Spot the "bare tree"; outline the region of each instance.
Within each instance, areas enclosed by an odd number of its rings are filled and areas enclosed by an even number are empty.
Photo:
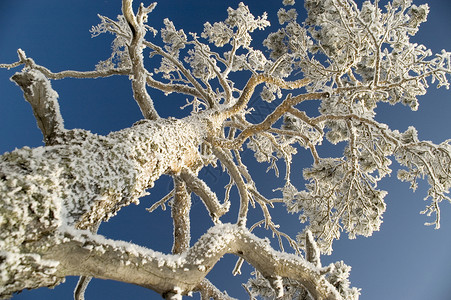
[[[427,177],[430,187],[427,197],[431,201],[423,213],[435,214],[435,227],[440,225],[439,203],[446,199],[451,185],[451,146],[448,140],[438,145],[420,140],[414,127],[400,133],[373,119],[379,102],[401,103],[417,110],[417,97],[426,93],[429,81],[447,87],[451,53],[432,54],[427,48],[409,41],[428,14],[428,5],[415,6],[409,0],[394,0],[381,9],[378,1],[366,2],[360,7],[351,0],[304,1],[309,16],[302,25],[297,23],[297,10],[281,8],[278,12],[281,29],[269,34],[264,43],[269,55],[250,46],[252,32],[269,26],[266,15],[255,18],[244,4],[229,9],[226,21],[205,24],[202,34],[186,34],[166,18],[160,32],[162,41],[157,43],[156,30],[147,25],[147,17],[157,4],[142,5],[134,12],[131,0],[122,0],[122,14],[115,20],[100,15],[101,23],[91,29],[94,36],[107,32],[114,34],[113,52],[110,58],[98,64],[93,72],[65,71],[55,73],[38,64],[19,49],[17,62],[0,66],[7,69],[22,67],[12,78],[31,105],[46,146],[32,149],[27,147],[3,154],[0,161],[0,267],[0,295],[7,298],[19,290],[58,285],[68,275],[80,276],[74,299],[84,299],[84,290],[92,277],[122,281],[152,289],[167,299],[178,299],[192,291],[199,292],[203,299],[232,299],[225,293],[221,292],[205,277],[223,255],[229,253],[239,257],[233,273],[239,273],[244,260],[255,268],[255,275],[244,286],[251,298],[304,299],[358,299],[359,290],[351,287],[348,279],[350,268],[340,261],[323,268],[319,254],[332,252],[332,242],[344,231],[352,238],[358,235],[368,236],[380,227],[386,192],[377,188],[377,183],[390,172],[391,159],[396,159],[405,169],[397,173],[400,180],[409,181],[414,189],[418,178]],[[69,78],[93,78],[127,75],[131,80],[131,89],[144,118],[128,128],[102,136],[79,129],[65,130],[56,94],[50,80]],[[174,189],[148,210],[154,210],[170,201],[174,230],[173,254],[163,254],[126,242],[109,240],[96,233],[99,224],[117,214],[125,206],[137,202],[162,174],[173,176]],[[278,173],[279,159],[286,166],[280,198],[269,198],[262,194],[241,156],[244,151],[253,151],[256,160]],[[180,119],[160,118],[147,89],[186,95],[190,99],[191,115]],[[192,193],[201,199],[211,219],[211,228],[196,241],[190,242],[190,214]],[[288,211],[297,213],[305,228],[296,238],[281,231],[271,214],[271,207],[285,205]],[[231,179],[222,199],[198,176],[200,169],[219,163]],[[308,183],[302,191],[291,182],[291,161],[302,147],[311,153],[313,164],[302,173]],[[276,104],[261,122],[251,122],[249,101],[258,91],[261,100]],[[344,152],[339,157],[321,157],[316,148],[324,141],[346,144]],[[279,241],[280,249],[275,249],[265,240],[252,233],[257,226],[263,226]],[[320,114],[310,116],[297,105],[306,101],[317,101]],[[249,225],[248,214],[255,206],[261,210],[261,221]],[[220,218],[239,205],[234,223],[223,224]],[[249,75],[243,88],[231,79],[238,72]],[[150,70],[146,69],[144,61],[148,53],[160,62]],[[290,255],[283,247],[284,240],[294,249]],[[231,188],[236,188],[239,199],[231,199]],[[294,5],[294,1],[284,0],[284,5]]]

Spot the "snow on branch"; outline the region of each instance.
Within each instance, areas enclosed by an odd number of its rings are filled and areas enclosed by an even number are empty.
[[[180,172],[180,176],[186,184],[189,189],[201,198],[203,202],[208,210],[212,220],[215,224],[219,222],[219,218],[229,210],[230,204],[229,202],[221,204],[220,203],[216,195],[205,182],[200,179],[192,172],[188,169],[185,169]]]
[[[437,145],[427,141],[419,141],[416,129],[412,127],[402,133],[395,131],[393,135],[397,136],[402,143],[397,149],[395,156],[398,162],[407,169],[398,170],[398,180],[410,182],[413,190],[417,188],[417,179],[426,177],[430,187],[425,200],[430,199],[432,203],[425,208],[421,213],[429,216],[434,213],[436,217],[434,222],[425,223],[428,225],[434,225],[437,230],[440,226],[440,210],[439,203],[443,200],[451,201],[449,194],[451,187],[451,145],[449,140]]]
[[[189,214],[191,207],[191,198],[190,194],[187,189],[186,184],[179,177],[173,176],[174,186],[174,195],[173,200],[171,206],[171,214],[173,221],[173,240],[172,254],[178,254],[184,251],[189,248],[191,235],[190,230],[190,219]]]
[[[134,14],[132,6],[132,0],[122,0],[122,11],[132,33],[131,39],[127,44],[128,51],[132,72],[132,88],[134,97],[140,108],[143,115],[146,119],[154,120],[159,118],[159,116],[153,105],[153,102],[146,89],[147,72],[144,66],[142,49],[143,51],[143,45],[144,39],[147,29],[145,25],[147,21],[147,14],[151,12],[157,4],[154,3],[145,8],[141,2],[141,4],[136,15]]]
[[[56,143],[58,138],[62,135],[65,130],[62,116],[61,115],[58,100],[58,94],[53,89],[48,79],[40,72],[32,69],[16,73],[11,79],[13,81],[23,90],[26,101],[30,103],[31,106],[38,125],[43,135],[45,144],[50,145]]]

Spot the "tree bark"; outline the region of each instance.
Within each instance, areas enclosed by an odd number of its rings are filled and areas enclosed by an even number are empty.
[[[197,150],[205,130],[200,122],[188,120],[169,120],[145,121],[130,128],[112,133],[107,136],[99,136],[86,131],[78,130],[65,131],[57,145],[31,149],[27,147],[3,154],[0,158],[0,258],[1,269],[7,274],[0,277],[0,294],[4,295],[26,288],[36,288],[35,282],[40,282],[38,286],[50,286],[58,282],[56,278],[46,281],[35,277],[48,277],[47,269],[53,262],[42,261],[35,255],[36,251],[32,249],[35,242],[54,235],[65,228],[76,228],[85,229],[92,228],[95,224],[112,216],[122,207],[137,201],[161,174],[176,172],[183,167],[189,167],[200,162]],[[35,264],[33,268],[36,274],[31,274],[25,269]]]

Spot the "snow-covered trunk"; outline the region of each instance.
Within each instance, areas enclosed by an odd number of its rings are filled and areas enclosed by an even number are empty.
[[[65,131],[60,138],[60,144],[32,149],[25,147],[0,156],[0,296],[23,289],[56,284],[56,280],[50,274],[55,262],[42,261],[38,253],[44,253],[62,241],[58,233],[63,233],[72,228],[85,229],[91,228],[101,220],[111,217],[123,206],[138,201],[161,175],[167,173],[177,173],[184,167],[189,168],[199,164],[198,147],[205,133],[204,128],[197,118],[192,117],[182,120],[169,120],[143,121],[129,128],[102,137],[82,130]]]

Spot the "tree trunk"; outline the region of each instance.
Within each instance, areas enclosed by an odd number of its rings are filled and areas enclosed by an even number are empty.
[[[68,228],[89,229],[97,223],[112,216],[123,206],[137,201],[154,182],[164,173],[177,172],[183,167],[190,167],[200,162],[197,150],[205,130],[200,122],[191,119],[184,120],[170,120],[144,121],[132,127],[104,136],[95,135],[83,130],[66,131],[59,139],[60,144],[32,149],[27,147],[3,154],[0,159],[0,247],[1,251],[0,262],[3,275],[0,278],[0,294],[22,289],[53,284],[52,280],[42,282],[37,277],[49,277],[38,272],[42,267],[42,272],[47,272],[48,262],[42,261],[30,253],[40,252],[36,247],[37,241],[40,249],[45,249],[58,243],[57,232],[63,232]],[[41,240],[47,241],[48,245],[42,245]],[[32,271],[27,269],[30,265],[34,266]]]

